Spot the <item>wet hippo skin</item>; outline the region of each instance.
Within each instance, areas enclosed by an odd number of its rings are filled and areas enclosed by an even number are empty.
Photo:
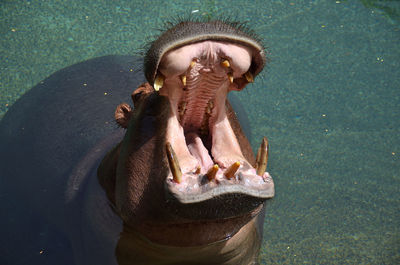
[[[94,59],[59,71],[33,88],[12,106],[0,123],[2,173],[1,182],[6,209],[14,209],[2,228],[6,234],[5,238],[15,242],[22,240],[20,233],[29,234],[38,248],[46,248],[46,244],[40,245],[41,231],[32,231],[32,220],[50,229],[51,238],[58,236],[58,231],[62,231],[67,240],[59,243],[74,254],[47,250],[37,261],[42,264],[71,259],[77,264],[256,264],[261,241],[265,201],[274,195],[273,181],[265,169],[268,152],[267,143],[264,139],[256,159],[232,107],[226,99],[230,90],[240,90],[255,78],[265,64],[264,50],[252,34],[236,24],[215,21],[206,23],[194,22],[181,23],[167,30],[151,44],[144,61],[144,72],[140,71],[143,62],[133,57],[111,56]],[[24,214],[26,220],[15,222],[19,215]],[[11,252],[5,261],[15,262]],[[13,229],[19,230],[19,236],[11,235]]]

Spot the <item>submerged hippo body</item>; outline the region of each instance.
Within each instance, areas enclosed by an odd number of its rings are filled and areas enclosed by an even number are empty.
[[[204,23],[196,22],[184,22],[166,31],[151,46],[146,55],[144,74],[139,70],[143,62],[132,57],[111,56],[94,59],[62,70],[37,85],[13,105],[0,123],[1,193],[5,219],[2,229],[5,262],[12,264],[71,264],[72,260],[77,264],[256,264],[260,246],[264,213],[264,201],[274,195],[274,185],[268,173],[264,173],[268,149],[264,141],[255,160],[252,150],[226,97],[229,90],[240,90],[262,70],[265,61],[262,46],[236,25],[217,21]],[[129,96],[132,91],[133,108],[124,102],[130,102]],[[149,83],[143,83],[145,75]]]

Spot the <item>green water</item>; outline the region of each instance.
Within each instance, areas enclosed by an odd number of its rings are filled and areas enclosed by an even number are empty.
[[[265,41],[270,61],[263,73],[240,96],[249,115],[253,133],[252,144],[256,145],[264,135],[269,138],[271,151],[268,171],[275,177],[276,197],[268,203],[261,257],[261,264],[400,264],[400,30],[399,15],[400,5],[398,1],[256,1],[252,2],[226,1],[86,1],[0,1],[0,56],[0,118],[13,102],[33,86],[56,71],[81,61],[108,54],[139,54],[144,45],[170,17],[191,15],[195,17],[217,17],[221,15],[247,22]]]

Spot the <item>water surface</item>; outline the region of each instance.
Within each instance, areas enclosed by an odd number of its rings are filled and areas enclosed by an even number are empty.
[[[81,61],[108,54],[137,54],[141,52],[146,41],[156,34],[163,23],[173,17],[190,14],[195,17],[217,17],[221,15],[247,22],[266,42],[270,61],[263,73],[240,96],[250,118],[253,135],[251,140],[254,148],[265,134],[269,139],[271,151],[268,171],[275,177],[276,197],[268,203],[261,257],[261,264],[400,264],[400,252],[400,48],[399,1],[256,1],[252,4],[238,1],[118,1],[55,1],[1,1],[0,6],[0,56],[0,118],[23,93],[56,71]],[[38,248],[32,255],[41,254]],[[0,246],[2,254],[7,246]]]

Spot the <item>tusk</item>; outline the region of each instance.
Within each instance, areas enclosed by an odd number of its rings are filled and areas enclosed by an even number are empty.
[[[166,151],[169,164],[171,172],[173,176],[173,180],[177,183],[181,183],[182,181],[182,174],[178,159],[170,143],[168,141],[166,144]]]
[[[155,79],[154,83],[154,87],[155,91],[159,91],[162,87],[164,82],[164,77],[160,74],[158,74]]]
[[[267,167],[268,158],[269,148],[268,139],[265,137],[264,136],[261,144],[258,150],[257,158],[256,163],[256,169],[257,175],[262,176],[264,173]]]
[[[215,165],[212,165],[214,166],[210,168],[206,174],[207,177],[209,181],[212,181],[210,180],[215,179],[218,169],[219,171],[219,167],[216,163]]]
[[[233,78],[234,80],[232,73],[228,73],[227,76],[228,74],[228,78],[231,84],[232,82],[233,84]]]
[[[183,84],[183,86],[186,86],[186,75],[182,75],[184,76],[181,76],[181,80]]]
[[[246,79],[249,83],[253,83],[254,81],[253,75],[252,75],[250,71],[248,71],[245,73],[245,77]]]
[[[235,173],[236,173],[240,166],[240,162],[236,161],[238,162],[233,163],[225,172],[224,174],[227,179],[232,179],[230,178],[234,177]]]
[[[229,68],[230,66],[230,64],[228,60],[225,60],[221,62],[221,66],[226,67],[224,68]]]

